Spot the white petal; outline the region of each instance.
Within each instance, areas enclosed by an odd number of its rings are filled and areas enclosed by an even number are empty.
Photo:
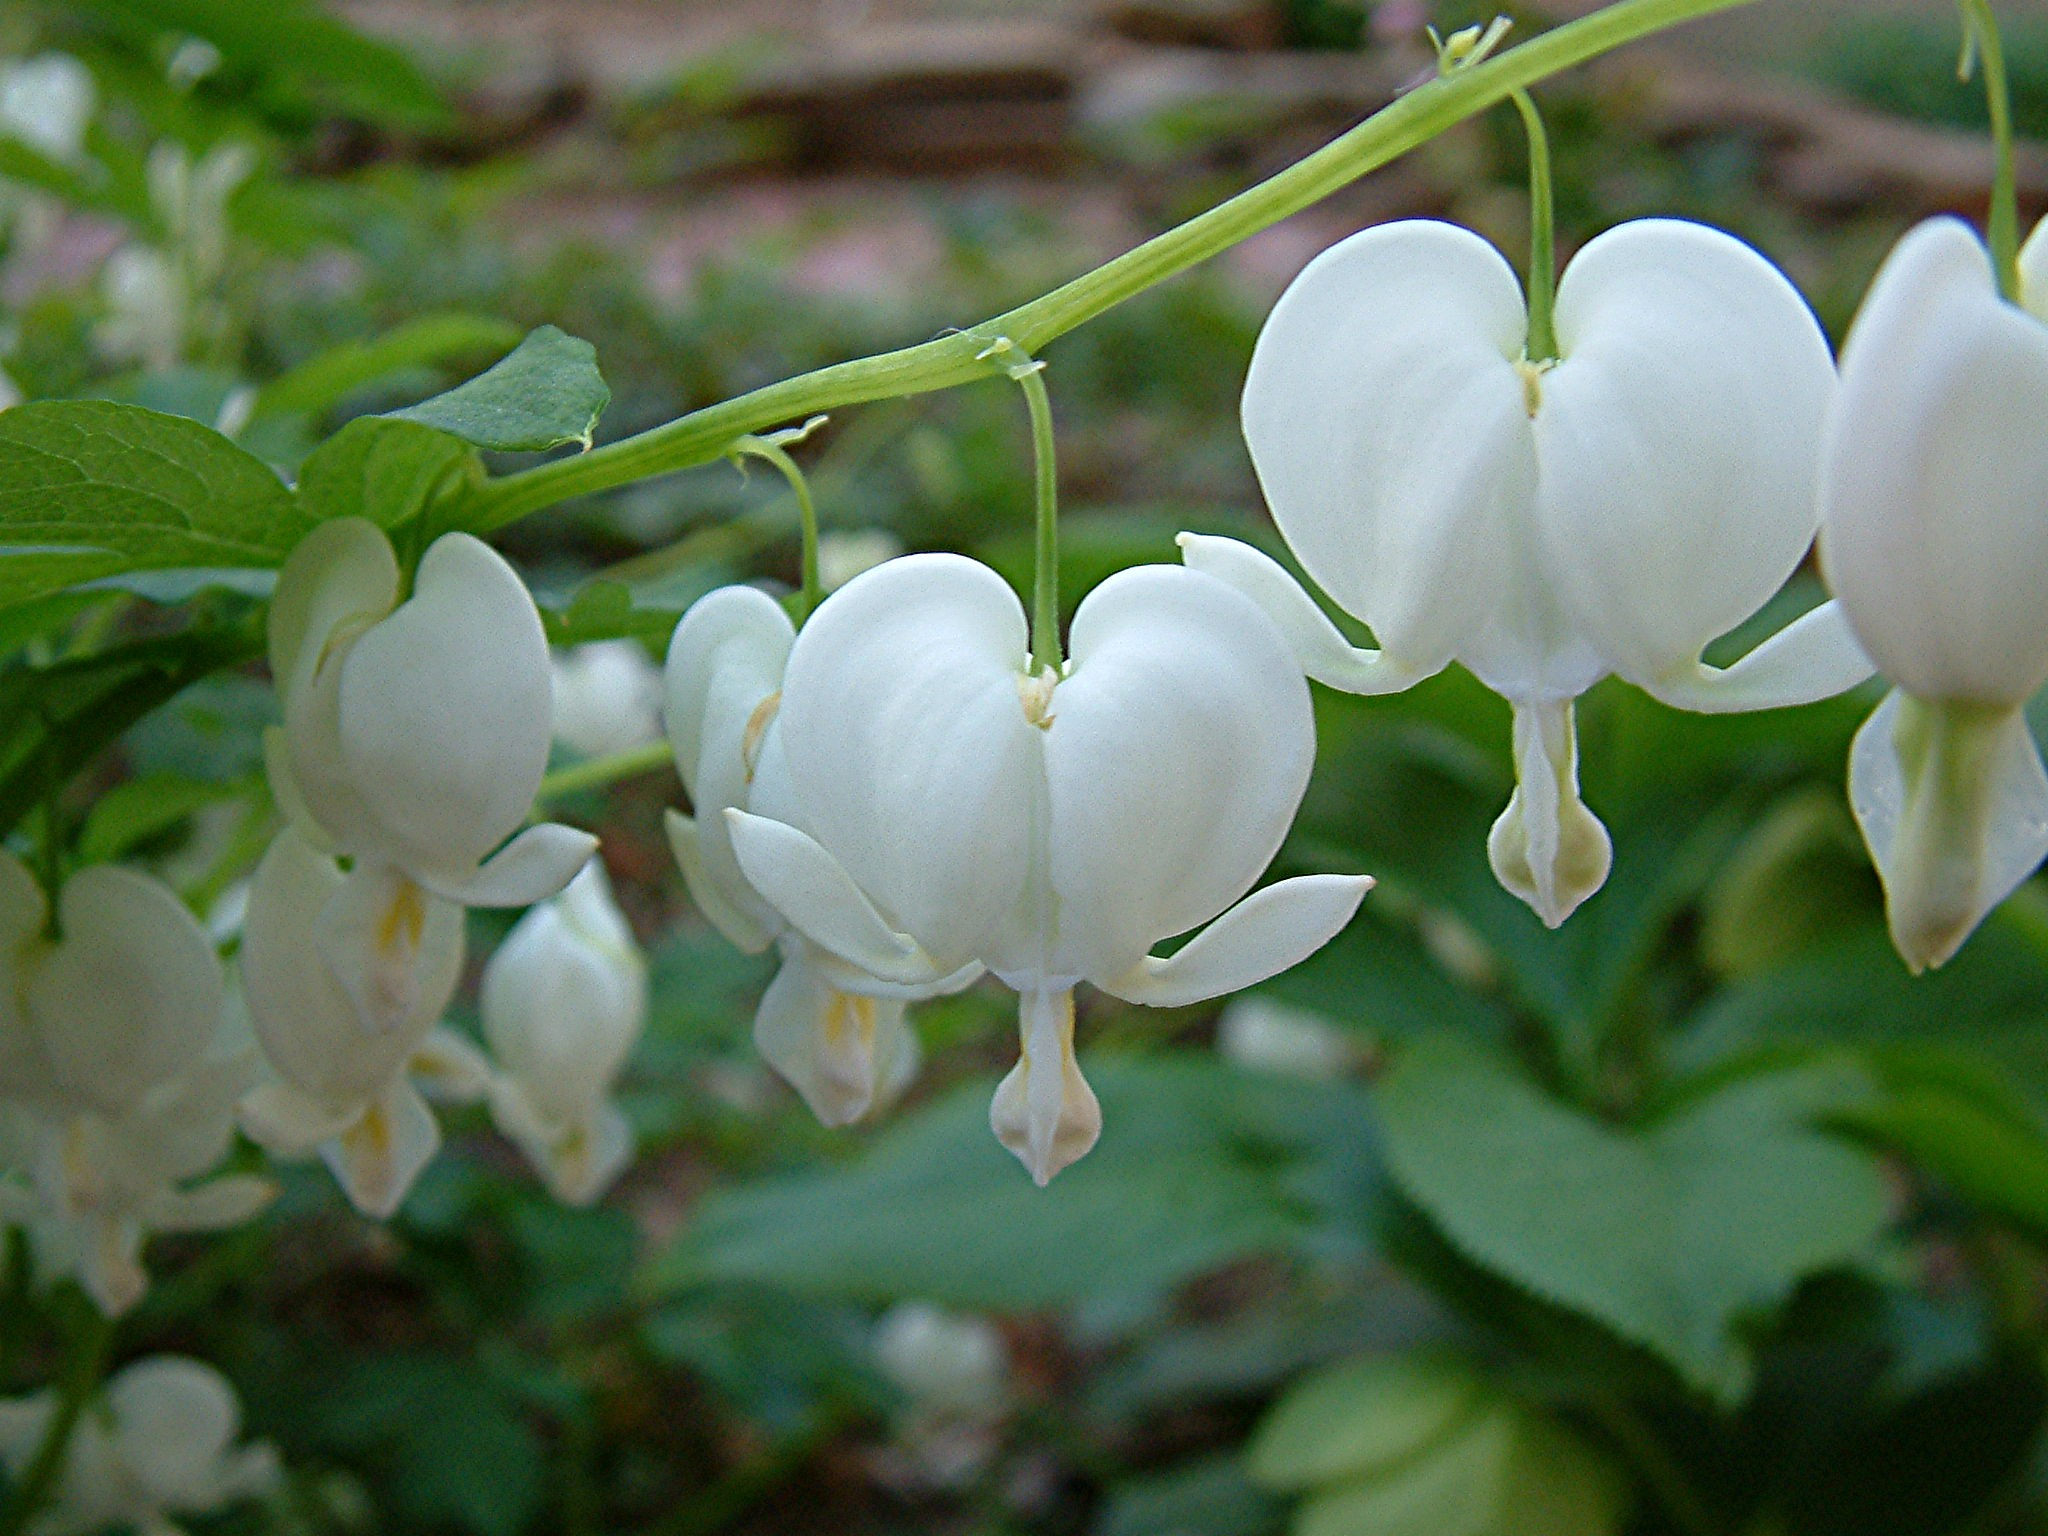
[[[439,1027],[431,1030],[407,1063],[407,1073],[426,1097],[442,1102],[462,1104],[481,1102],[486,1098],[493,1075],[490,1061],[469,1039],[449,1028]]]
[[[550,744],[551,684],[545,635],[532,599],[512,568],[488,546],[463,533],[438,539],[420,563],[411,599],[357,641],[343,662],[339,703],[340,746],[350,779],[373,811],[387,840],[388,855],[418,877],[458,883],[525,821],[544,773]]]
[[[763,996],[754,1021],[753,1040],[764,1058],[802,1097],[823,1124],[836,1127],[854,1123],[866,1115],[883,1094],[903,1032],[904,1002],[853,995],[836,989],[808,962],[801,941],[784,946],[784,963]]]
[[[351,996],[322,957],[316,939],[323,911],[342,889],[345,878],[333,861],[314,851],[296,831],[287,828],[273,844],[255,875],[239,960],[251,1022],[267,1059],[287,1083],[311,1100],[340,1114],[379,1092],[399,1071],[452,998],[461,968],[463,929],[461,909],[428,897],[412,1011],[386,1031],[366,1030]]]
[[[1177,566],[1134,567],[1109,578],[1084,600],[1073,623],[1071,675],[1054,692],[1045,748],[1050,800],[1049,871],[1057,902],[1057,942],[1041,974],[1059,977],[1122,975],[1159,941],[1211,919],[1250,888],[1276,853],[1306,788],[1316,750],[1310,697],[1301,673],[1280,632],[1250,600],[1211,577]]]
[[[292,1159],[309,1153],[322,1142],[338,1137],[359,1118],[363,1107],[359,1102],[340,1109],[322,1102],[285,1083],[275,1082],[256,1087],[240,1103],[240,1119],[244,1131],[253,1142],[275,1156]]]
[[[323,523],[298,543],[280,571],[268,617],[269,661],[277,692],[286,706],[303,693],[337,635],[351,638],[390,613],[399,598],[400,572],[388,536],[364,518],[344,518]]]
[[[1647,692],[1673,707],[1707,713],[1744,712],[1801,705],[1840,694],[1867,681],[1876,669],[1863,651],[1838,603],[1829,601],[1801,616],[1726,668],[1711,668],[1696,661],[1664,677],[1638,679]]]
[[[2048,777],[2023,712],[1925,706],[1894,690],[1859,732],[1851,750],[1850,801],[1886,889],[1888,915],[1895,944],[1913,972],[1947,963],[1986,915],[2048,859]]]
[[[189,911],[163,883],[117,867],[102,865],[81,870],[64,885],[59,900],[64,937],[34,965],[24,995],[26,1010],[35,1025],[44,1056],[60,1086],[80,1099],[114,1113],[133,1105],[154,1084],[168,1080],[197,1060],[219,1030],[224,993],[223,973],[214,948]]]
[[[2044,218],[2035,228],[2023,246],[2019,259],[2023,305],[2037,319],[2048,322],[2048,218]]]
[[[1742,242],[1703,225],[1661,218],[1624,224],[1591,241],[1569,265],[1560,284],[1556,319],[1563,360],[1543,377],[1536,425],[1541,513],[1555,579],[1613,670],[1639,683],[1696,660],[1706,643],[1748,619],[1782,586],[1808,552],[1817,526],[1818,444],[1836,380],[1825,334],[1797,290],[1775,267]]]
[[[1825,450],[1823,568],[1867,652],[1891,681],[1922,698],[2021,704],[2048,678],[2048,517],[2043,516],[2043,486],[2048,484],[2048,434],[2041,430],[2042,401],[2048,399],[2048,326],[1997,298],[1987,253],[1973,231],[1953,219],[1936,219],[1908,234],[1881,271],[1844,347],[1842,389]]]
[[[1611,864],[1611,842],[1605,828],[1579,799],[1574,708],[1571,700],[1514,703],[1514,735],[1517,787],[1506,810],[1490,830],[1488,849],[1493,870],[1504,887],[1530,905],[1547,926],[1555,928],[1604,884]]]
[[[1287,970],[1321,948],[1349,922],[1375,881],[1364,876],[1316,875],[1291,878],[1260,890],[1234,905],[1170,958],[1146,957],[1137,968],[1120,976],[1090,979],[1107,992],[1131,1002],[1158,1007],[1183,1006],[1241,990]]]
[[[284,727],[267,727],[262,737],[266,775],[273,800],[289,822],[319,851],[332,854],[339,851],[338,844],[324,826],[298,782],[292,736]]]
[[[1073,1046],[1074,1016],[1072,990],[1028,992],[1020,995],[1020,1060],[998,1086],[991,1108],[991,1125],[999,1141],[1023,1162],[1040,1188],[1091,1149],[1099,1137],[1102,1124],[1099,1102],[1078,1068]]]
[[[439,1127],[430,1109],[412,1084],[399,1077],[369,1104],[363,1116],[337,1140],[323,1144],[320,1152],[351,1202],[363,1214],[382,1221],[395,1213],[440,1145]]]
[[[1398,692],[1422,680],[1426,673],[1399,663],[1382,652],[1352,646],[1285,568],[1256,548],[1239,540],[1183,532],[1176,537],[1185,565],[1222,581],[1255,602],[1287,639],[1305,673],[1318,682],[1351,694],[1370,695]]]
[[[485,968],[479,997],[486,1037],[505,1070],[521,1080],[542,1112],[561,1122],[581,1117],[606,1096],[643,1026],[647,1004],[646,971],[637,951],[594,941],[573,923],[560,902],[532,908],[512,930]]]
[[[431,980],[422,961],[429,925],[447,923],[449,903],[436,897],[389,864],[359,862],[321,909],[313,930],[320,960],[347,993],[364,1031],[380,1034],[398,1030],[419,1013],[422,989]]]
[[[1311,578],[1342,607],[1369,624],[1386,652],[1424,675],[1441,667],[1500,601],[1508,564],[1505,525],[1528,516],[1534,496],[1534,442],[1515,363],[1524,348],[1526,315],[1518,281],[1501,255],[1476,235],[1446,224],[1410,220],[1369,229],[1319,255],[1283,294],[1258,338],[1244,393],[1242,426],[1274,519]]]
[[[197,1360],[176,1356],[154,1356],[127,1367],[109,1382],[106,1393],[118,1458],[145,1499],[165,1510],[204,1512],[216,1506],[221,1463],[241,1431],[241,1408],[233,1388],[216,1370]]]
[[[779,604],[758,589],[740,586],[717,589],[693,605],[675,631],[665,669],[665,715],[668,733],[693,810],[692,842],[673,844],[695,902],[737,946],[752,953],[765,948],[781,925],[743,877],[733,856],[722,813],[729,807],[758,810],[749,793],[763,736],[773,718],[795,632]]]
[[[558,1142],[542,1164],[543,1175],[556,1198],[568,1206],[586,1207],[598,1201],[630,1164],[633,1149],[631,1129],[623,1114],[611,1103],[601,1103]]]
[[[594,857],[600,844],[594,835],[562,824],[544,822],[518,834],[471,875],[459,881],[430,880],[426,883],[445,897],[468,907],[528,906],[559,894]]]
[[[1013,911],[1022,895],[1029,863],[1028,807],[1042,778],[1039,734],[1027,719],[1018,686],[1026,663],[1025,619],[1014,592],[988,567],[953,555],[915,555],[869,570],[828,598],[805,626],[790,656],[776,728],[813,837],[833,854],[892,926],[912,935],[948,972],[975,958],[975,946]],[[776,901],[749,865],[755,888]]]
[[[146,1235],[137,1222],[129,1219],[88,1219],[84,1222],[83,1243],[77,1255],[79,1282],[101,1312],[109,1318],[119,1318],[139,1303],[148,1290],[148,1275],[141,1262],[141,1251]]]
[[[804,935],[864,973],[904,986],[919,987],[933,984],[957,969],[937,962],[909,935],[893,931],[840,863],[818,841],[785,824],[731,809],[725,812],[735,853],[750,882]]]
[[[268,1178],[251,1174],[229,1174],[168,1195],[151,1209],[151,1227],[168,1234],[223,1231],[244,1224],[269,1206],[278,1194],[278,1186]]]
[[[691,897],[704,917],[731,943],[748,955],[766,950],[783,926],[781,917],[761,899],[742,875],[729,883],[712,874],[705,829],[694,819],[672,810],[664,813],[664,825],[671,848]],[[721,815],[715,819],[721,829],[718,843],[729,858],[732,844]],[[745,906],[738,898],[745,892]]]

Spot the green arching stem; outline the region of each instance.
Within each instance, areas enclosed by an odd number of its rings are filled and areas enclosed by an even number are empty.
[[[896,351],[835,365],[755,390],[604,447],[484,483],[449,510],[464,528],[483,533],[562,501],[713,461],[744,435],[838,406],[940,390],[988,376],[987,348],[994,338],[1007,335],[1030,354],[1117,304],[1230,248],[1538,81],[1684,21],[1753,4],[1756,0],[1622,0],[1408,93],[1338,139],[1266,181],[1038,299],[970,329]]]
[[[2010,303],[2022,303],[2019,263],[2020,242],[2015,161],[2015,139],[2008,74],[2000,31],[1990,0],[1961,0],[1966,36],[1963,73],[1966,79],[1973,57],[1981,59],[1997,161],[1988,224],[1988,236],[2001,295]]]
[[[578,792],[607,786],[615,782],[653,772],[673,764],[672,749],[666,741],[657,741],[619,753],[576,763],[544,776],[536,795],[536,808]]]
[[[1555,228],[1555,200],[1549,139],[1540,113],[1528,91],[1517,89],[1510,96],[1523,121],[1528,142],[1531,250],[1527,278],[1529,320],[1525,355],[1532,364],[1556,362],[1559,352],[1554,319],[1557,271]]]
[[[735,442],[731,451],[735,456],[748,455],[760,458],[774,466],[785,478],[798,504],[801,522],[801,575],[797,623],[799,628],[824,598],[819,569],[819,531],[815,504],[803,471],[781,446],[763,437],[748,435]]]

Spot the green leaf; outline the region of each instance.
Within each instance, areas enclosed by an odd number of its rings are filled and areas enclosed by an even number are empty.
[[[256,6],[245,0],[74,0],[77,8],[95,11],[117,26],[144,35],[198,36],[215,45],[231,66],[313,95],[324,104],[370,119],[416,128],[440,127],[447,119],[447,109],[408,56],[399,49],[362,35],[307,0],[267,0]]]
[[[589,448],[597,421],[610,401],[610,391],[598,370],[593,346],[550,325],[531,332],[514,350],[480,376],[417,405],[386,413],[388,417],[436,428],[480,448],[496,451],[542,451],[573,442]]]
[[[1094,1536],[1240,1536],[1261,1536],[1279,1528],[1281,1511],[1273,1499],[1248,1482],[1236,1456],[1227,1454],[1199,1459],[1164,1471],[1117,1481],[1106,1490],[1105,1510],[1094,1525]]]
[[[1742,1079],[1636,1134],[1615,1130],[1550,1099],[1491,1060],[1445,1040],[1420,1040],[1411,1046],[1377,1093],[1389,1165],[1402,1186],[1456,1245],[1479,1263],[1661,1355],[1695,1386],[1729,1403],[1742,1399],[1750,1384],[1751,1362],[1736,1325],[1783,1302],[1800,1279],[1863,1253],[1885,1228],[1887,1204],[1884,1182],[1870,1155],[1814,1129],[1812,1121],[1868,1099],[1871,1087],[1859,1072],[1818,1067]]]
[[[1249,1471],[1257,1484],[1278,1492],[1299,1492],[1342,1479],[1380,1472],[1415,1455],[1476,1413],[1485,1397],[1484,1385],[1468,1363],[1446,1354],[1419,1351],[1406,1354],[1366,1356],[1333,1364],[1298,1381],[1267,1414],[1249,1448]]]
[[[517,1401],[470,1360],[426,1352],[356,1358],[312,1395],[312,1410],[323,1440],[375,1466],[380,1509],[424,1529],[450,1527],[480,1536],[518,1536],[540,1512],[543,1448]]]
[[[0,414],[0,607],[89,581],[141,569],[276,567],[312,525],[270,468],[210,429],[185,419],[104,401],[35,402]]]
[[[550,645],[565,647],[621,638],[668,638],[683,617],[679,610],[663,607],[637,607],[632,589],[620,582],[595,579],[580,588],[567,607],[559,610],[541,609]]]
[[[388,531],[423,512],[436,494],[475,459],[474,449],[443,432],[409,422],[365,416],[352,421],[315,451],[301,470],[297,489],[305,511],[316,520],[362,516]]]
[[[2048,1233],[2048,1130],[2035,1110],[1999,1069],[1958,1047],[1927,1043],[1872,1050],[1876,1073],[1888,1091],[1882,1099],[1846,1107],[1834,1120],[1896,1151],[1941,1180],[1967,1200],[2038,1233]]]
[[[1624,1501],[1622,1481],[1610,1464],[1575,1435],[1546,1417],[1509,1402],[1498,1402],[1443,1441],[1392,1468],[1330,1490],[1303,1503],[1292,1526],[1293,1536],[1605,1536],[1619,1526]]]
[[[865,1154],[844,1168],[783,1178],[715,1194],[649,1279],[656,1290],[719,1281],[761,1281],[812,1294],[878,1300],[909,1296],[982,1309],[1020,1309],[1074,1302],[1107,1289],[1125,1292],[1171,1286],[1203,1270],[1250,1254],[1287,1249],[1312,1230],[1319,1202],[1369,1203],[1356,1184],[1372,1165],[1362,1094],[1346,1085],[1266,1081],[1205,1061],[1100,1060],[1085,1064],[1102,1103],[1106,1130],[1098,1148],[1041,1192],[988,1130],[989,1082],[970,1083],[888,1128]]]
[[[313,357],[260,388],[253,408],[256,417],[280,414],[319,415],[332,409],[351,394],[409,369],[504,351],[520,341],[518,330],[505,322],[460,311],[425,315],[368,340],[348,342]]]
[[[260,624],[246,623],[122,645],[97,654],[44,667],[0,673],[0,836],[4,836],[56,785],[66,782],[139,719],[207,675],[260,657],[264,642]]]
[[[246,786],[216,780],[198,779],[176,774],[159,774],[126,781],[97,798],[78,838],[78,856],[85,863],[117,861],[140,844],[171,829],[203,807],[241,796]]]

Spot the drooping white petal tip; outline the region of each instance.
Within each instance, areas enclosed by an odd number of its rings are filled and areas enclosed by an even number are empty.
[[[1001,1143],[1021,1160],[1039,1187],[1047,1185],[1053,1176],[1085,1155],[1095,1144],[1103,1127],[1099,1102],[1078,1068],[1073,1045],[1074,1013],[1072,991],[1035,991],[1020,996],[1021,1059],[999,1086],[991,1106],[991,1126]]]
[[[2048,859],[2048,776],[2022,711],[1927,703],[1895,690],[1859,732],[1851,752],[1850,802],[1885,887],[1888,919],[1896,948],[1914,973],[1946,964],[1988,914]]]

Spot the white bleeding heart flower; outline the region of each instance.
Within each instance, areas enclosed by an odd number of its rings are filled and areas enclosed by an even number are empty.
[[[993,1129],[1041,1183],[1087,1151],[1100,1131],[1100,1111],[1074,1060],[1072,989],[1083,980],[1133,1003],[1190,1004],[1253,984],[1300,961],[1348,923],[1371,880],[1307,875],[1246,895],[1277,851],[1304,792],[1315,752],[1308,688],[1283,636],[1254,604],[1222,583],[1182,567],[1142,567],[1110,577],[1079,606],[1067,668],[1031,673],[1024,613],[1012,590],[988,567],[950,554],[899,558],[856,579],[822,605],[792,646],[775,723],[781,766],[805,825],[730,808],[733,851],[752,886],[814,944],[883,982],[927,987],[981,965],[1019,993],[1023,1059],[997,1090]],[[1149,954],[1159,941],[1211,924],[1168,960]]]
[[[422,557],[410,597],[401,602],[401,574],[388,538],[370,522],[353,518],[324,523],[298,545],[281,572],[269,618],[270,660],[286,723],[267,738],[271,787],[295,824],[316,845],[350,858],[354,865],[319,921],[322,949],[369,1030],[393,1029],[415,1014],[421,982],[421,914],[433,896],[470,906],[530,905],[561,890],[595,851],[595,838],[562,825],[544,824],[522,831],[546,767],[551,731],[551,684],[545,635],[532,599],[512,568],[485,544],[464,534],[444,535]]]
[[[314,847],[297,828],[287,827],[274,842],[255,874],[240,955],[243,988],[254,1033],[277,1079],[253,1090],[240,1105],[243,1128],[254,1140],[278,1156],[302,1156],[318,1150],[358,1209],[380,1219],[394,1213],[439,1145],[439,1127],[420,1089],[454,1100],[480,1099],[488,1088],[489,1070],[480,1053],[452,1032],[435,1028],[458,983],[463,951],[463,910],[453,902],[427,895],[414,910],[418,978],[407,1014],[378,1031],[365,1030],[354,1001],[319,937],[325,915],[347,882],[337,862]]]
[[[177,1536],[175,1517],[210,1515],[273,1491],[281,1479],[276,1454],[267,1444],[241,1445],[241,1406],[232,1386],[213,1368],[195,1359],[164,1355],[139,1360],[117,1373],[75,1427],[53,1496],[28,1528],[39,1536],[90,1536],[115,1526],[132,1528],[141,1536]],[[58,1408],[56,1392],[46,1390],[21,1399],[0,1400],[0,1462],[17,1478],[29,1468]]]
[[[752,888],[734,856],[725,810],[749,810],[802,827],[806,820],[787,775],[776,721],[783,676],[796,631],[779,605],[755,588],[728,586],[694,603],[673,638],[667,660],[665,717],[694,815],[668,814],[669,839],[694,901],[728,939],[748,954],[776,945],[783,962],[757,1008],[753,1037],[762,1055],[828,1126],[848,1125],[893,1102],[915,1075],[921,1053],[906,1017],[906,1002],[967,986],[981,973],[977,966],[925,986],[899,987],[862,972],[806,939]]]
[[[622,753],[662,739],[659,711],[662,692],[661,673],[638,641],[620,640],[587,644],[555,654],[552,664],[553,738],[579,755],[592,758]]]
[[[128,1310],[148,1287],[140,1252],[150,1232],[216,1230],[246,1221],[273,1196],[268,1180],[235,1174],[199,1183],[230,1149],[236,1100],[248,1082],[247,1056],[213,1056],[221,1030],[225,982],[212,943],[177,897],[158,881],[114,866],[89,866],[66,881],[58,899],[59,938],[47,937],[44,894],[19,860],[0,852],[0,1097],[18,1106],[16,1158],[29,1180],[14,1193],[15,1217],[35,1231],[38,1262],[46,1275],[72,1275],[110,1316]]]
[[[593,860],[559,896],[533,908],[517,923],[484,968],[480,1000],[485,1038],[501,1070],[491,1078],[490,1101],[495,1122],[525,1153],[561,1201],[589,1205],[604,1193],[631,1158],[631,1130],[609,1096],[616,1077],[644,1028],[648,1003],[646,962],[614,900],[601,864]]]
[[[2023,254],[2021,305],[2000,297],[1989,253],[1970,227],[1944,217],[1908,233],[1879,273],[1844,345],[1841,390],[1826,436],[1821,554],[1827,580],[1862,643],[1895,689],[1858,735],[1851,759],[1851,803],[1884,882],[1894,942],[1914,970],[1946,962],[1986,914],[2048,858],[2048,775],[2021,711],[2048,678],[2048,445],[2039,417],[2048,393],[2048,226],[2036,232]]]
[[[1527,358],[1528,309],[1509,263],[1479,236],[1447,224],[1414,220],[1370,229],[1322,253],[1283,294],[1261,333],[1244,390],[1243,429],[1273,517],[1308,574],[1345,610],[1373,627],[1379,651],[1353,649],[1281,567],[1236,541],[1184,538],[1187,563],[1240,587],[1281,624],[1311,677],[1355,693],[1395,692],[1457,660],[1514,705],[1518,791],[1489,841],[1496,874],[1554,927],[1604,882],[1612,852],[1605,830],[1579,800],[1573,699],[1610,672],[1683,709],[1742,711],[1806,702],[1850,688],[1871,670],[1837,609],[1823,605],[1723,672],[1701,664],[1704,646],[1754,615],[1804,560],[1816,530],[1817,439],[1836,383],[1826,339],[1796,289],[1759,254],[1722,232],[1677,220],[1625,223],[1589,243],[1564,272],[1556,297],[1557,360]]]

